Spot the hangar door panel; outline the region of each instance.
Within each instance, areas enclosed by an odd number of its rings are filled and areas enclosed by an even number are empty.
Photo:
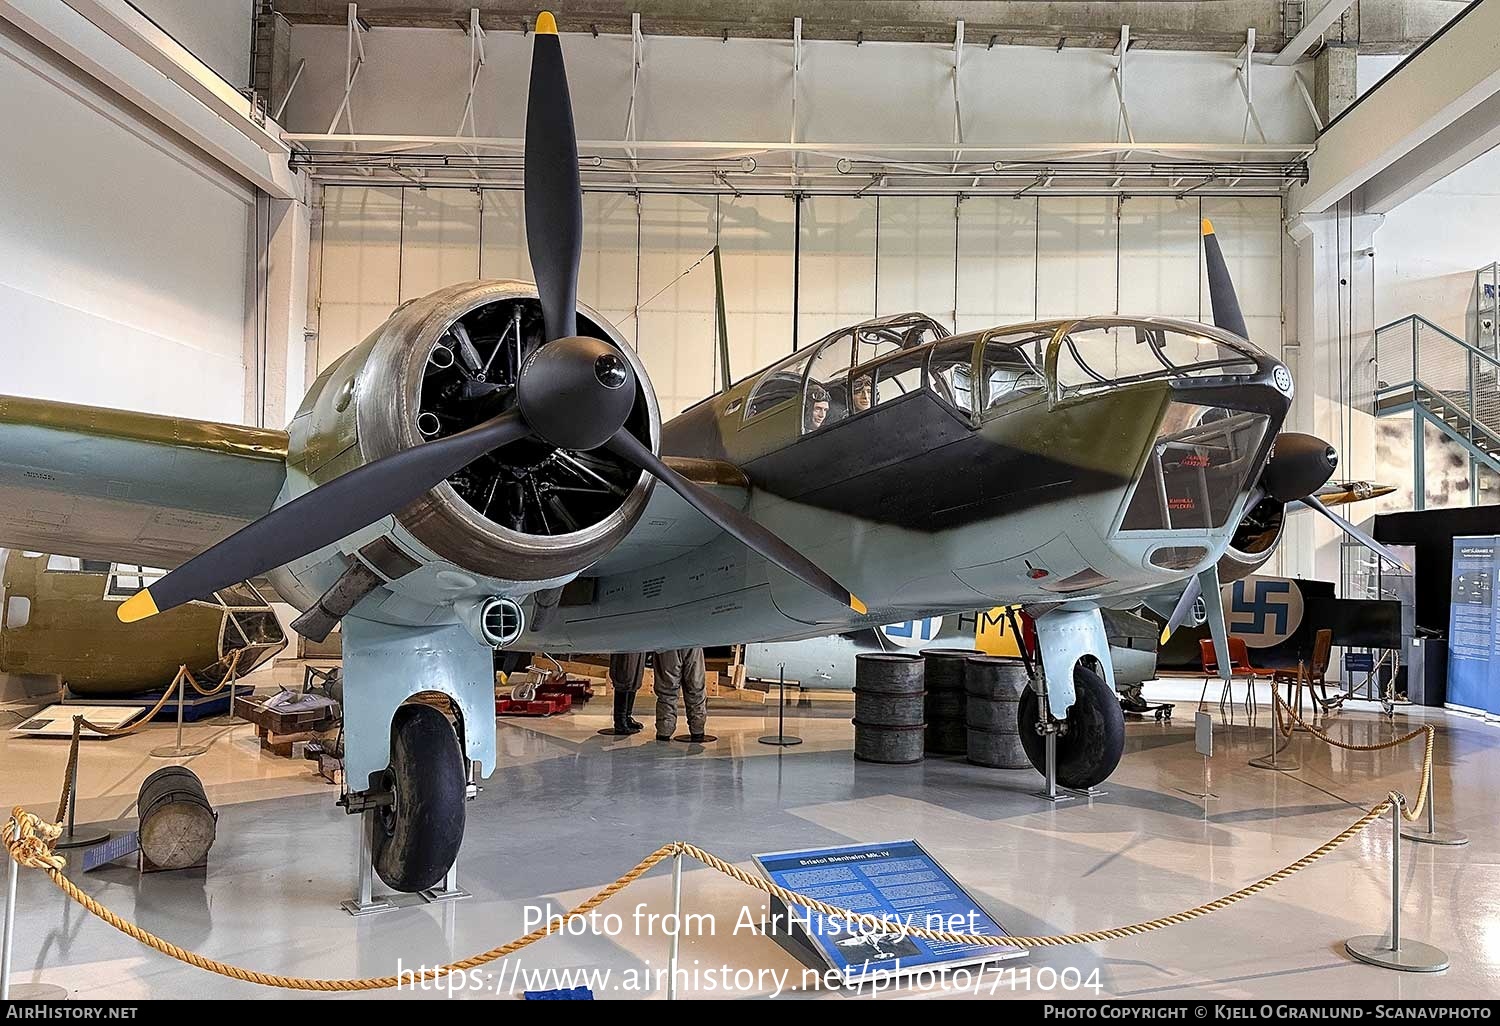
[[[0,30],[0,120],[8,140],[0,152],[0,322],[6,326],[0,340],[6,368],[5,393],[225,421],[242,421],[245,409],[248,259],[254,202],[250,190],[161,132],[18,33]]]

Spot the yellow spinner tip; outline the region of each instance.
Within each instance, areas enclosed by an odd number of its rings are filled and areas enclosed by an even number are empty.
[[[864,603],[857,597],[851,594],[849,600],[850,608],[860,615],[866,615],[868,610]]]
[[[1214,227],[1209,219],[1204,218],[1201,222],[1201,230],[1203,235],[1210,235],[1214,234]]]
[[[557,34],[557,27],[555,19],[552,13],[544,11],[537,16],[535,27],[535,32],[539,34],[549,34],[553,35]]]
[[[143,589],[122,603],[117,611],[118,620],[129,623],[145,619],[155,615],[159,612],[158,608],[153,598],[148,590]]]

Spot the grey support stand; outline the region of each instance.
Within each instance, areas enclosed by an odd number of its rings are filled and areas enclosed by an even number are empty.
[[[448,901],[455,901],[471,897],[471,893],[463,889],[457,884],[456,867],[456,862],[445,875],[440,885],[420,892],[422,898],[426,901],[432,903]]]
[[[1345,944],[1347,952],[1358,960],[1384,968],[1407,972],[1437,972],[1449,968],[1449,958],[1443,951],[1433,946],[1401,937],[1400,922],[1401,893],[1400,852],[1403,798],[1393,792],[1390,812],[1392,817],[1391,880],[1391,926],[1389,935],[1364,935],[1351,938]]]
[[[356,896],[341,903],[341,907],[352,916],[362,917],[392,910],[401,906],[389,896],[373,894],[374,878],[372,859],[374,833],[378,811],[370,808],[360,815],[360,843],[357,859],[358,875]]]
[[[1036,796],[1054,804],[1071,800],[1075,797],[1075,793],[1064,793],[1058,786],[1056,778],[1056,725],[1049,722],[1046,726],[1044,738],[1045,756],[1045,785],[1043,790],[1032,793]]]
[[[1401,832],[1403,838],[1418,843],[1447,846],[1457,846],[1466,845],[1469,840],[1468,836],[1460,831],[1440,828],[1436,825],[1435,810],[1434,782],[1435,773],[1429,773],[1427,781],[1426,796],[1426,829],[1422,830],[1410,825],[1403,826]]]
[[[456,862],[451,866],[438,886],[415,893],[374,893],[373,849],[374,837],[379,809],[372,806],[360,814],[360,843],[357,858],[358,873],[355,896],[340,903],[340,907],[352,916],[362,917],[422,903],[452,902],[471,897],[471,893],[458,886]],[[468,786],[468,799],[472,800],[477,794],[477,785],[471,782]]]

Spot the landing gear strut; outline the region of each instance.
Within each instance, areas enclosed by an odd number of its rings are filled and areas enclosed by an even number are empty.
[[[1124,717],[1119,701],[1102,676],[1079,663],[1073,669],[1075,700],[1063,721],[1048,721],[1055,739],[1055,780],[1069,790],[1086,791],[1107,779],[1119,764],[1124,752]],[[1041,725],[1039,696],[1029,684],[1021,694],[1018,711],[1021,744],[1029,760],[1039,772],[1047,773],[1047,737],[1037,725]]]

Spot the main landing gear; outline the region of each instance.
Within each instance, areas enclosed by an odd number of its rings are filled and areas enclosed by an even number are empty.
[[[371,852],[374,869],[386,886],[405,893],[435,888],[455,862],[464,833],[467,783],[464,762],[456,732],[445,715],[430,705],[410,704],[399,707],[392,721],[391,760],[384,778],[384,789],[391,793],[391,801],[376,810]]]
[[[1075,699],[1063,720],[1041,719],[1039,697],[1030,684],[1021,693],[1018,711],[1021,744],[1029,760],[1040,773],[1047,774],[1047,735],[1049,728],[1055,736],[1055,780],[1061,787],[1071,790],[1086,791],[1104,782],[1117,767],[1124,753],[1124,715],[1117,697],[1101,675],[1080,663],[1073,668]]]

